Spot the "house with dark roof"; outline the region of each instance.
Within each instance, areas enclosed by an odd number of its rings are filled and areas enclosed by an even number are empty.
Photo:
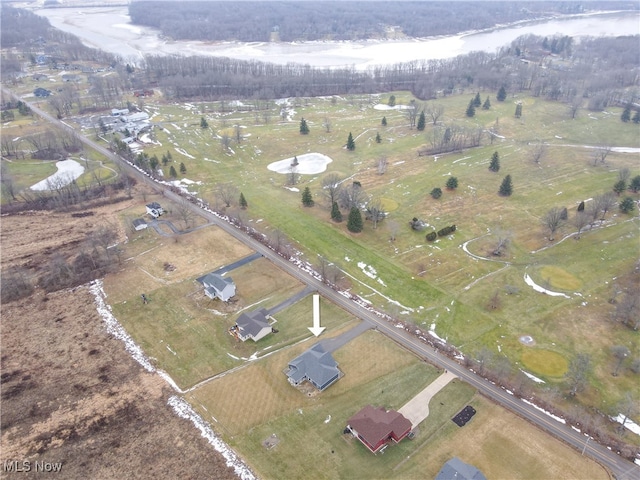
[[[322,391],[338,380],[342,376],[342,372],[338,369],[338,365],[329,352],[325,351],[321,344],[317,344],[289,362],[287,371],[285,372],[291,385],[297,386],[306,381],[310,382],[313,386]]]
[[[150,215],[154,218],[161,216],[164,212],[163,208],[161,206],[158,202],[152,202],[146,205],[146,213]]]
[[[475,467],[465,463],[457,457],[455,457],[446,462],[435,478],[435,480],[487,480],[485,476]]]
[[[367,447],[371,452],[375,453],[392,440],[397,443],[410,433],[412,426],[411,422],[399,412],[392,410],[388,410],[383,407],[376,408],[370,405],[367,405],[348,420],[347,429]]]
[[[224,278],[220,275],[214,273],[210,273],[197,280],[201,282],[204,288],[205,295],[212,299],[219,298],[223,301],[226,302],[236,294],[236,286],[231,277]]]
[[[43,88],[41,87],[37,87],[33,92],[36,97],[47,97],[51,95],[51,91]]]
[[[244,341],[251,339],[256,342],[274,331],[267,317],[267,311],[265,308],[248,313],[242,313],[236,322],[236,324],[233,328],[233,333],[235,333],[240,340]]]

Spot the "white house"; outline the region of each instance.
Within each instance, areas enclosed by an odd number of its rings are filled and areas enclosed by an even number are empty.
[[[160,216],[164,213],[164,211],[160,204],[156,202],[152,202],[152,203],[146,205],[146,213],[153,217],[154,218],[156,218]]]
[[[233,281],[230,277],[224,278],[220,275],[213,273],[211,273],[199,279],[204,287],[205,293],[211,299],[219,298],[223,301],[226,302],[236,294],[236,287]]]

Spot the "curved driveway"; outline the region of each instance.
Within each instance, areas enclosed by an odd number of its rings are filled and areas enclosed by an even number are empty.
[[[573,429],[562,424],[541,411],[517,398],[460,365],[452,359],[438,353],[434,349],[407,332],[392,325],[372,312],[339,293],[280,256],[270,249],[212,213],[204,210],[190,202],[186,202],[194,212],[205,217],[210,221],[237,239],[272,261],[275,265],[319,292],[324,297],[337,304],[356,317],[373,323],[379,331],[422,358],[439,367],[448,370],[477,389],[482,394],[533,423],[555,437],[571,445],[609,469],[618,480],[640,480],[640,466],[632,463]],[[163,191],[166,197],[176,202],[181,201],[181,197],[164,186],[156,183],[104,147],[83,136],[78,135],[83,143],[103,154],[141,180]],[[33,105],[29,105],[34,112],[48,121],[75,133],[74,129]],[[3,91],[16,98],[14,94],[2,87]]]

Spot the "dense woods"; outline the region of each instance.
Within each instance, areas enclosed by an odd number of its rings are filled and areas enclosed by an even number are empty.
[[[584,7],[581,3],[536,1],[514,2],[441,2],[367,2],[359,1],[347,2],[329,1],[307,2],[269,2],[251,1],[245,2],[211,1],[204,2],[150,1],[133,1],[128,8],[132,23],[158,28],[164,36],[172,38],[211,41],[223,41],[234,40],[246,42],[273,40],[272,33],[279,41],[348,40],[395,38],[399,35],[418,37],[449,34],[492,27],[499,24],[548,17],[552,15],[582,12]],[[607,10],[637,8],[625,2],[590,2],[589,8]]]

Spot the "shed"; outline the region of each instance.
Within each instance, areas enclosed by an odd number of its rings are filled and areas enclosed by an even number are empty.
[[[142,230],[147,228],[147,224],[145,220],[141,218],[139,218],[132,221],[135,230],[138,231]]]
[[[146,213],[150,215],[154,218],[156,218],[160,216],[164,213],[164,211],[160,204],[156,202],[152,202],[146,205]]]

